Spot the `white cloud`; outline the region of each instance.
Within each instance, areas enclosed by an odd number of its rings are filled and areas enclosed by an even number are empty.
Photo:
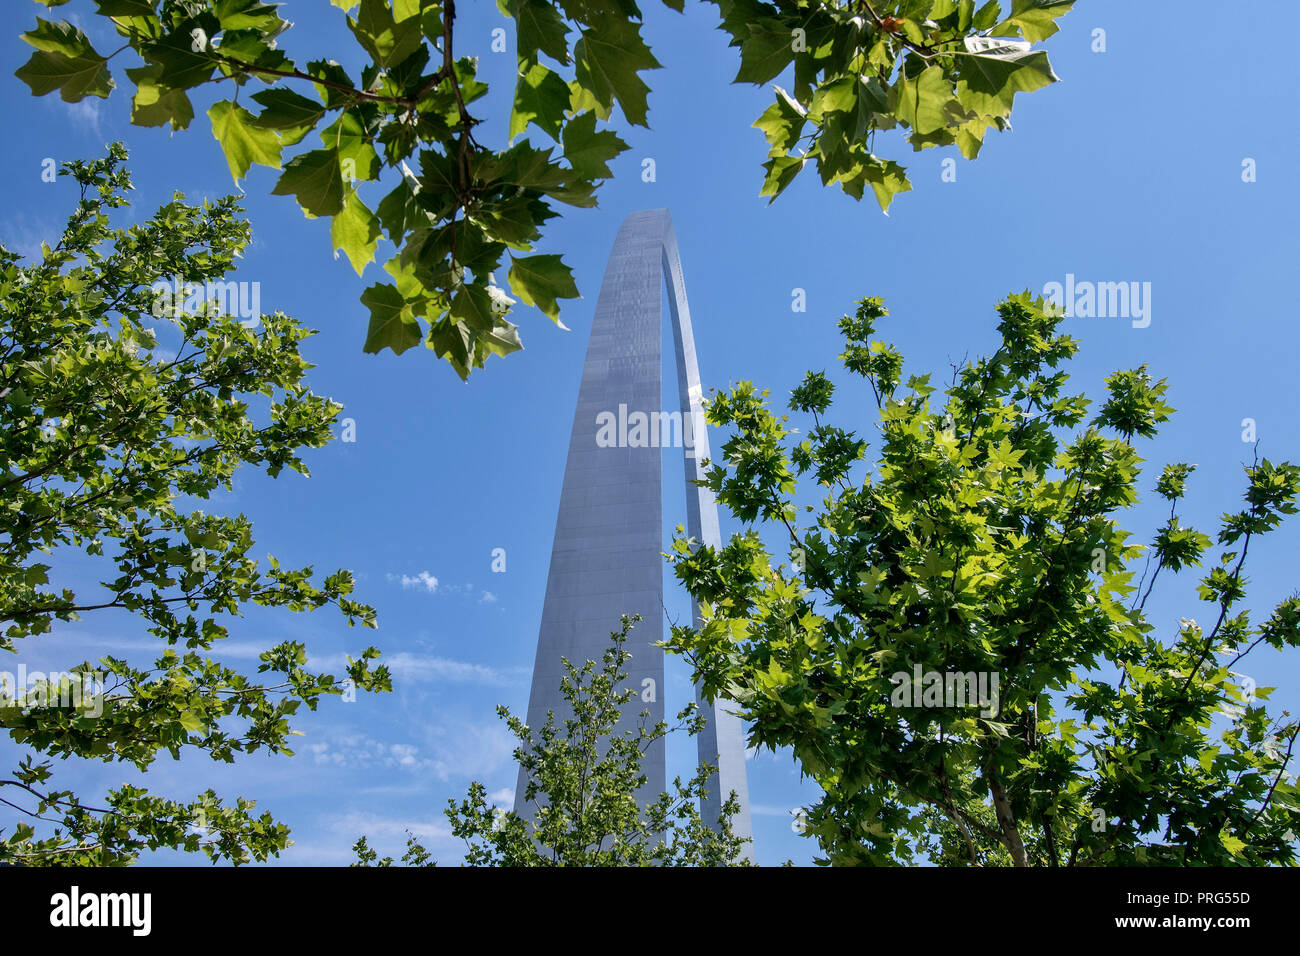
[[[360,788],[354,791],[357,795],[370,796],[380,796],[388,798],[401,797],[408,797],[431,792],[429,782],[416,780],[398,785],[383,785]]]
[[[378,663],[386,664],[395,676],[408,681],[436,681],[454,683],[468,683],[492,686],[518,686],[526,680],[527,670],[523,668],[498,669],[489,666],[434,656],[413,654],[408,652],[399,652],[395,654],[383,654]]]
[[[388,575],[389,580],[399,580],[401,585],[405,589],[422,589],[428,593],[436,593],[439,588],[439,580],[428,571],[421,571],[414,576],[404,575]]]
[[[310,743],[304,749],[312,754],[314,762],[319,765],[359,769],[387,768],[391,769],[422,770],[433,769],[433,761],[419,757],[419,748],[406,744],[388,744],[363,734],[342,734],[329,739]]]
[[[351,849],[310,847],[294,842],[288,849],[280,855],[279,862],[289,865],[334,866],[345,866],[357,860]]]
[[[393,675],[403,680],[482,685],[487,686],[519,686],[527,681],[529,670],[523,667],[499,668],[432,655],[425,655],[402,651],[395,653],[384,653],[376,663],[387,665]],[[207,655],[218,661],[256,660],[273,645],[281,642],[284,637],[270,637],[263,643],[235,640],[216,641]],[[138,650],[160,654],[167,648],[163,641],[154,639],[122,638],[98,634],[78,635],[85,650],[92,654],[98,647],[109,647],[116,652]],[[309,667],[332,673],[341,672],[347,665],[346,656],[340,652],[321,654],[308,652]],[[26,659],[30,668],[54,669],[69,666],[66,662],[74,656],[65,653],[48,658],[33,655]],[[67,633],[68,643],[76,643],[73,633]]]
[[[502,806],[509,808],[513,808],[515,797],[515,792],[513,788],[507,787],[492,792],[488,796],[489,801],[495,805]]]
[[[354,838],[363,834],[370,838],[398,836],[404,837],[408,831],[419,839],[428,841],[450,839],[453,835],[448,827],[436,822],[415,819],[385,818],[373,814],[353,811],[330,818],[327,825],[330,830]]]
[[[387,744],[363,734],[343,734],[309,744],[303,749],[312,755],[312,760],[318,766],[346,767],[353,770],[434,770],[434,762],[420,755],[420,749],[410,744]]]
[[[384,769],[431,774],[440,781],[479,779],[490,777],[513,763],[513,752],[516,741],[503,726],[492,724],[462,724],[456,726],[427,728],[428,744],[425,748],[403,743],[389,744],[362,733],[345,733],[309,743],[300,749],[302,756],[309,754],[316,765],[369,771]],[[513,790],[503,789],[491,793],[494,804],[513,806]]]
[[[388,573],[386,576],[389,581],[399,583],[405,589],[417,590],[429,593],[460,595],[465,598],[472,598],[477,591],[479,604],[493,604],[498,602],[498,595],[488,590],[476,588],[472,582],[456,583],[446,583],[425,569],[413,575]]]
[[[64,105],[72,119],[79,125],[86,129],[97,139],[102,138],[101,125],[101,104],[97,99],[87,98],[75,103],[65,103]]]
[[[513,751],[517,741],[501,723],[475,725],[465,724],[452,727],[436,727],[429,730],[432,770],[440,780],[489,777],[513,762]]]
[[[363,733],[342,733],[309,742],[299,750],[304,756],[310,754],[315,765],[369,771],[383,769],[431,774],[439,780],[484,779],[513,764],[513,752],[516,741],[501,724],[462,724],[448,727],[434,727],[426,729],[427,745],[422,747],[406,743],[388,743]],[[493,802],[513,804],[513,791],[499,790],[492,795]]]
[[[390,747],[390,752],[393,757],[397,759],[400,766],[409,767],[416,765],[416,755],[419,751],[415,746],[395,744]]]

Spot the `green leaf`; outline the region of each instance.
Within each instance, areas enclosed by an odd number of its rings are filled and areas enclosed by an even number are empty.
[[[544,202],[527,195],[517,193],[510,197],[480,206],[469,219],[483,228],[485,234],[494,240],[512,245],[516,248],[526,249],[541,236],[539,225],[547,219],[555,215]]]
[[[769,203],[774,201],[793,180],[798,173],[803,167],[806,160],[800,157],[788,156],[774,156],[762,165],[767,172],[759,196],[770,196]]]
[[[405,299],[410,300],[419,298],[424,293],[424,287],[415,273],[415,268],[413,264],[403,262],[400,256],[395,256],[386,262],[384,268],[396,281],[396,287]],[[430,315],[425,307],[418,308],[413,305],[412,310],[419,315]],[[431,299],[427,307],[437,305]]]
[[[323,144],[337,152],[341,168],[349,170],[353,178],[360,181],[369,181],[376,178],[379,164],[378,155],[361,121],[353,110],[340,114],[336,121],[320,133]]]
[[[957,97],[962,107],[984,116],[1005,116],[1011,111],[1015,92],[1030,92],[1049,85],[1057,80],[1044,51],[1022,51],[1003,56],[970,53],[959,57]]]
[[[88,95],[106,98],[115,85],[107,66],[107,59],[98,54],[82,31],[65,22],[53,23],[38,18],[37,29],[22,34],[22,38],[37,49],[25,65],[16,70],[14,75],[27,84],[37,97],[58,89],[64,102],[78,102]]]
[[[776,86],[776,101],[763,112],[753,125],[763,131],[770,145],[770,155],[785,155],[798,141],[806,121],[807,115],[802,106],[780,87]]]
[[[406,231],[422,225],[427,227],[431,224],[427,214],[419,205],[414,192],[408,183],[402,181],[380,201],[376,211],[383,227],[394,244],[400,246]]]
[[[1220,831],[1220,841],[1232,856],[1240,856],[1242,851],[1246,846],[1245,842],[1240,839],[1229,834],[1225,831]]]
[[[520,351],[523,347],[515,325],[507,321],[498,319],[497,323],[491,331],[481,333],[479,338],[493,354],[504,356],[513,352]]]
[[[789,28],[775,21],[764,21],[758,24],[749,24],[749,35],[739,44],[741,48],[741,65],[733,82],[745,82],[762,85],[779,76],[794,59],[793,36]]]
[[[819,120],[826,112],[847,112],[855,109],[857,98],[858,77],[846,76],[819,87],[810,104],[809,115],[815,120]]]
[[[568,84],[559,76],[542,64],[536,64],[519,76],[515,88],[515,97],[510,117],[509,136],[511,140],[524,131],[530,121],[558,142],[570,100]]]
[[[565,185],[573,176],[573,171],[551,160],[552,149],[535,149],[525,140],[499,155],[496,165],[495,177],[503,181],[527,188],[548,191]]]
[[[417,50],[424,43],[419,18],[410,17],[399,22],[395,20],[387,0],[362,0],[355,20],[349,17],[348,25],[355,37],[381,67],[391,67],[400,63]]]
[[[253,125],[254,116],[231,101],[220,101],[207,110],[213,133],[223,148],[229,168],[236,183],[245,176],[253,162],[277,169],[281,167],[281,146],[276,132]]]
[[[913,78],[901,76],[896,87],[896,108],[898,119],[922,134],[932,133],[945,127],[948,123],[947,104],[953,99],[952,88],[941,67],[937,65],[929,67]]]
[[[189,89],[208,81],[216,68],[216,61],[208,52],[195,51],[193,40],[188,31],[178,30],[163,35],[158,41],[139,44],[138,51],[147,62],[162,68],[159,78],[161,84],[172,89]]]
[[[331,216],[341,211],[344,197],[343,184],[338,152],[332,149],[320,149],[298,155],[286,165],[283,173],[271,193],[278,195],[292,195],[296,197],[300,205],[308,216]]]
[[[393,0],[392,5],[395,20],[399,23],[413,17],[417,17],[428,8],[432,10],[438,5],[432,0]]]
[[[467,379],[471,368],[470,346],[473,334],[469,328],[463,324],[452,321],[448,318],[435,323],[430,330],[428,345],[439,358],[444,358],[455,370],[462,380]]]
[[[263,107],[263,111],[253,119],[253,125],[279,131],[282,145],[293,145],[300,141],[317,123],[325,112],[325,106],[319,102],[282,87],[253,93],[253,99]]]
[[[157,5],[155,0],[95,0],[98,13],[105,16],[118,17],[125,17],[156,18]]]
[[[1040,42],[1055,34],[1060,29],[1055,21],[1072,9],[1075,0],[1014,0],[1011,15],[992,29],[994,36],[1020,35],[1030,42]]]
[[[308,63],[306,72],[318,81],[313,84],[321,100],[331,109],[342,109],[351,105],[351,98],[349,94],[335,87],[340,86],[351,88],[354,84],[346,70],[334,60],[313,60]],[[333,84],[328,87],[325,83]]]
[[[21,38],[30,45],[43,52],[55,53],[74,58],[84,56],[93,52],[88,39],[82,31],[66,21],[52,22],[38,17],[36,29],[20,34]]]
[[[563,264],[561,255],[537,255],[526,257],[514,258],[508,276],[511,288],[524,303],[535,306],[555,322],[559,322],[558,298],[580,298],[569,267]]]
[[[649,89],[639,75],[639,71],[660,68],[659,63],[641,38],[638,25],[630,19],[617,14],[602,14],[592,20],[590,28],[582,30],[582,37],[575,47],[575,78],[578,84],[593,95],[603,107],[610,108],[616,99],[629,123],[647,127],[647,96]]]
[[[364,291],[360,301],[370,309],[371,316],[363,351],[373,354],[389,348],[397,355],[418,344],[422,337],[419,323],[400,293],[394,286],[387,284],[377,284]]]
[[[564,156],[577,174],[585,179],[611,178],[612,174],[607,163],[629,147],[611,130],[597,131],[595,127],[597,118],[595,112],[587,112],[568,122],[563,129]]]
[[[984,134],[989,126],[993,125],[989,118],[981,117],[966,124],[955,131],[956,143],[963,156],[967,159],[976,159],[982,146]]]
[[[878,160],[866,165],[864,174],[873,191],[882,210],[887,212],[895,195],[912,189],[911,185],[906,176],[906,172],[897,162]]]
[[[337,259],[337,250],[342,249],[347,256],[357,274],[361,275],[366,265],[374,259],[381,233],[379,219],[360,199],[355,189],[348,190],[342,211],[334,216],[331,225],[331,239]]]
[[[492,300],[486,288],[479,285],[467,285],[461,284],[453,295],[450,308],[450,316],[477,332],[491,331],[498,317],[492,306]]]
[[[155,127],[169,124],[173,130],[186,129],[193,118],[193,107],[185,90],[174,90],[162,86],[156,81],[162,67],[149,65],[136,68],[128,68],[126,72],[137,87],[132,102],[131,123],[144,127]]]
[[[562,64],[569,64],[568,31],[564,19],[548,0],[514,0],[507,6],[507,12],[517,22],[517,57],[523,63],[530,65],[536,64],[539,50]]]
[[[281,21],[277,13],[277,4],[264,3],[259,0],[218,0],[214,10],[223,31],[251,30],[261,32],[278,31]]]
[[[1001,14],[1000,0],[987,0],[973,16],[970,29],[976,33],[980,33],[992,29],[998,21]]]

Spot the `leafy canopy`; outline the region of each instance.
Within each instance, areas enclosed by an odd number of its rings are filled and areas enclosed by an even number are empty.
[[[108,61],[130,49],[140,61],[123,72],[132,90],[132,123],[185,130],[194,118],[193,92],[220,83],[234,95],[208,108],[209,122],[237,182],[256,164],[280,171],[272,193],[292,196],[307,216],[331,218],[330,241],[360,274],[377,257],[381,238],[395,246],[382,278],[360,295],[370,317],[363,349],[401,353],[422,342],[466,377],[489,358],[522,348],[515,325],[506,318],[516,300],[534,306],[559,323],[559,301],[579,295],[570,270],[559,255],[533,252],[556,205],[595,207],[597,188],[626,144],[609,125],[616,105],[629,125],[648,126],[648,87],[642,74],[661,66],[641,36],[639,6],[632,0],[497,0],[502,13],[515,21],[517,72],[504,143],[493,145],[472,107],[487,91],[474,58],[455,55],[456,6],[452,0],[335,0],[366,64],[355,77],[335,59],[291,57],[280,6],[255,0],[94,0],[94,9],[123,39],[123,47],[105,57],[74,24],[41,19],[21,37],[36,50],[16,74],[37,96],[57,92],[66,101],[109,96],[117,81]],[[1056,20],[1073,6],[1066,0],[911,0],[872,3],[865,0],[713,0],[741,63],[735,81],[763,86],[793,67],[793,89],[775,88],[775,102],[756,120],[770,147],[760,194],[774,198],[811,162],[825,184],[835,183],[859,200],[868,186],[884,210],[909,185],[903,165],[874,152],[875,133],[900,128],[914,150],[953,144],[974,159],[989,128],[1006,129],[1015,94],[1038,89],[1056,80],[1045,53],[1030,46],[1056,33]],[[360,184],[383,181],[386,194],[363,200]],[[533,145],[530,127],[554,145]],[[504,274],[514,299],[496,282]],[[36,0],[50,8],[67,0]],[[680,13],[683,0],[664,0]]]
[[[627,675],[623,667],[632,655],[623,648],[635,618],[623,617],[600,666],[588,660],[580,669],[563,658],[562,694],[571,712],[559,723],[552,711],[541,728],[530,728],[503,706],[498,711],[519,743],[513,755],[529,779],[523,796],[532,811],[529,818],[492,807],[482,783],[474,782],[463,802],[450,801],[446,811],[454,835],[466,842],[466,864],[492,866],[712,866],[747,865],[740,855],[746,841],[734,835],[729,820],[739,809],[734,792],[724,804],[715,828],[700,817],[698,805],[714,777],[712,767],[703,763],[690,780],[674,779],[673,791],[654,795],[644,807],[638,806],[648,779],[640,767],[647,748],[676,730],[695,737],[704,727],[705,719],[692,704],[681,711],[673,728],[664,720],[648,726],[646,710],[635,730],[617,731],[627,705],[637,694],[624,686]],[[362,863],[376,862],[365,853],[364,839],[355,848]]]
[[[1068,392],[1064,365],[1078,349],[1049,304],[1024,292],[998,304],[1001,345],[992,356],[961,366],[941,394],[925,374],[904,379],[903,356],[873,335],[886,311],[880,299],[866,299],[842,322],[844,368],[871,384],[879,416],[878,450],[869,460],[867,439],[829,421],[835,386],[823,372],[811,372],[790,397],[790,411],[811,421],[806,436],[795,433],[751,383],[743,382],[709,402],[708,422],[732,430],[706,480],[721,502],[746,528],[718,550],[677,537],[672,558],[677,576],[703,608],[699,627],[673,627],[670,648],[691,660],[707,695],[737,700],[755,746],[791,747],[800,766],[824,791],[807,824],[829,863],[899,864],[924,856],[942,864],[1089,865],[1291,865],[1297,861],[1300,795],[1289,767],[1298,721],[1266,711],[1268,692],[1235,670],[1260,643],[1282,650],[1300,645],[1300,596],[1287,597],[1260,621],[1245,608],[1244,565],[1251,543],[1296,512],[1300,467],[1258,459],[1247,467],[1244,505],[1223,516],[1215,542],[1177,515],[1193,465],[1169,464],[1154,485],[1170,512],[1149,548],[1131,543],[1119,520],[1137,501],[1141,462],[1132,440],[1152,436],[1173,411],[1144,366],[1107,377],[1105,399],[1090,418],[1088,398]],[[1205,564],[1197,594],[1205,610],[1162,634],[1143,609],[1157,579]],[[972,706],[970,687],[957,674],[998,687],[989,707]],[[801,479],[825,489],[820,506],[795,504]],[[771,530],[783,544],[769,553],[759,530]],[[1133,561],[1148,561],[1138,581]]]
[[[325,445],[341,406],[308,390],[299,343],[311,333],[281,312],[257,317],[257,329],[223,312],[215,299],[195,306],[157,294],[176,277],[195,290],[222,282],[251,236],[233,197],[191,207],[179,193],[151,218],[125,229],[110,226],[110,212],[128,206],[124,149],[118,143],[103,160],[65,164],[62,173],[79,183],[80,197],[59,242],[32,265],[0,245],[0,649],[18,656],[33,639],[58,640],[52,625],[111,609],[134,614],[158,642],[156,655],[134,665],[118,654],[68,665],[69,678],[7,689],[0,706],[0,727],[27,751],[0,790],[19,822],[0,830],[0,860],[30,864],[118,865],[133,862],[141,851],[167,846],[237,863],[268,858],[288,845],[288,829],[243,797],[227,805],[211,789],[183,803],[126,784],[94,802],[52,784],[56,757],[128,763],[144,771],[159,754],[196,750],[226,764],[257,750],[289,754],[290,720],[302,704],[314,710],[323,697],[360,690],[389,690],[389,671],[369,664],[380,652],[370,647],[347,666],[347,680],[307,668],[305,645],[291,640],[266,648],[253,677],[226,666],[210,652],[228,632],[219,619],[253,605],[304,612],[332,605],[349,623],[374,627],[374,610],[351,599],[352,575],[341,570],[315,581],[312,568],[259,567],[249,519],[205,513],[190,506],[226,490],[240,466],[255,466],[276,477],[286,468],[307,474],[300,452]],[[82,594],[60,584],[45,556],[83,555],[103,568],[102,593]],[[67,684],[89,682],[94,673],[104,681],[92,700],[70,694]]]

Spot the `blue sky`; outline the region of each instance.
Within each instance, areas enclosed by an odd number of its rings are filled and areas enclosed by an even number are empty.
[[[879,151],[906,164],[915,188],[897,199],[890,215],[822,186],[810,169],[772,206],[758,196],[766,143],[751,123],[770,101],[770,91],[729,84],[738,64],[711,6],[690,2],[683,17],[647,1],[645,36],[665,68],[651,75],[651,130],[623,129],[628,144],[594,210],[569,210],[548,225],[540,251],[564,253],[586,298],[562,304],[565,333],[532,308],[515,310],[526,351],[490,362],[465,384],[426,351],[362,355],[367,314],[356,298],[381,272],[373,264],[362,279],[330,253],[327,222],[306,220],[289,198],[268,195],[277,173],[255,166],[243,188],[255,236],[236,277],[260,283],[263,310],[281,309],[321,332],[306,344],[314,390],[342,402],[356,425],[355,443],[336,442],[308,457],[313,477],[244,475],[208,508],[243,512],[253,520],[260,548],[288,564],[354,568],[360,598],[379,609],[379,632],[350,632],[331,616],[254,613],[233,623],[222,657],[253,663],[258,649],[288,638],[305,640],[317,661],[330,662],[374,639],[394,672],[395,693],[327,703],[301,720],[298,755],[218,765],[197,757],[159,760],[146,776],[150,789],[180,798],[207,788],[254,797],[294,830],[288,863],[343,864],[358,834],[393,853],[411,828],[444,864],[461,858],[441,810],[476,778],[505,803],[515,780],[510,739],[493,711],[498,702],[524,712],[574,401],[600,279],[616,229],[629,211],[668,206],[675,218],[705,389],[750,378],[781,402],[808,369],[836,370],[836,319],[864,295],[884,295],[893,316],[880,328],[918,371],[946,381],[950,364],[995,348],[993,303],[1007,292],[1075,279],[1151,283],[1150,325],[1140,329],[1124,318],[1070,318],[1065,327],[1083,341],[1072,384],[1096,395],[1106,373],[1144,363],[1169,382],[1176,418],[1140,450],[1150,462],[1143,492],[1166,460],[1198,463],[1183,517],[1210,535],[1244,490],[1242,419],[1255,419],[1262,455],[1287,459],[1300,445],[1296,368],[1299,339],[1289,309],[1296,257],[1295,137],[1276,117],[1289,115],[1295,82],[1287,59],[1259,55],[1241,31],[1208,30],[1196,4],[1082,2],[1046,44],[1062,83],[1017,99],[1011,132],[992,134],[976,163],[957,158],[955,183],[940,177],[948,150],[919,153],[884,136]],[[201,110],[185,133],[130,127],[127,95],[75,105],[32,97],[12,73],[31,52],[17,37],[43,8],[10,2],[0,14],[8,136],[0,152],[0,239],[25,253],[56,237],[73,199],[71,186],[41,182],[41,161],[101,155],[104,141],[125,140],[136,185],[132,215],[144,218],[179,189],[192,201],[233,192],[228,170]],[[789,811],[813,795],[787,754],[761,753],[748,761],[759,862],[810,862],[815,849],[791,831]],[[489,51],[493,27],[514,28],[487,2],[461,4],[457,51],[480,54],[480,77],[491,83],[483,140],[502,143],[514,56]],[[22,651],[30,666],[61,666],[124,647],[141,659],[151,647],[132,618],[93,617]],[[1294,523],[1252,546],[1248,570],[1257,618],[1295,589],[1300,526]],[[295,58],[355,57],[339,12],[320,0],[285,2]],[[1191,576],[1164,580],[1148,607],[1160,627],[1206,614]],[[1295,712],[1297,664],[1257,651],[1247,671]],[[121,765],[60,766],[57,782],[86,793],[136,777]],[[868,391],[842,377],[832,420],[865,431],[875,426]],[[679,463],[666,460],[665,532],[685,517]],[[77,14],[100,50],[117,46],[79,0],[55,12]],[[669,711],[689,698],[687,668],[670,659]],[[94,582],[94,566],[74,561],[58,569],[73,584]],[[1143,541],[1161,516],[1139,508],[1128,525]],[[670,747],[671,769],[686,770],[694,747],[685,739]],[[689,611],[673,587],[667,609],[680,620]],[[506,572],[491,571],[492,549],[505,548]],[[806,290],[807,312],[791,311],[793,289]],[[383,183],[361,187],[372,205],[386,191]],[[644,158],[655,159],[656,182],[641,180]],[[1244,159],[1254,159],[1258,181],[1242,182]],[[1106,52],[1092,52],[1094,29],[1105,30]],[[0,760],[13,761],[19,749],[5,741]],[[188,862],[162,853],[151,862]]]

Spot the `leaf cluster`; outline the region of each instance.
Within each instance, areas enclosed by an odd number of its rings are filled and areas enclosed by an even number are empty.
[[[713,826],[701,817],[698,806],[715,776],[709,764],[701,764],[691,779],[675,778],[672,791],[649,795],[641,764],[648,749],[678,729],[693,737],[703,729],[704,719],[692,703],[681,712],[672,728],[663,720],[650,725],[648,710],[641,713],[634,728],[620,730],[636,691],[623,686],[627,676],[624,666],[631,656],[623,647],[636,618],[624,617],[599,667],[591,660],[579,668],[564,659],[560,689],[570,711],[561,721],[550,711],[543,726],[532,729],[503,706],[497,709],[519,744],[513,755],[528,779],[522,799],[530,809],[528,816],[493,808],[482,784],[475,782],[462,802],[450,801],[446,811],[454,835],[466,842],[466,864],[485,866],[714,866],[745,865],[740,856],[745,841],[733,834],[729,821],[738,810],[735,793],[730,794]]]
[[[674,626],[669,648],[687,656],[708,696],[734,699],[751,726],[751,745],[792,748],[800,767],[823,788],[808,828],[830,863],[898,864],[920,858],[965,865],[1294,864],[1300,801],[1290,764],[1297,721],[1265,710],[1267,694],[1235,669],[1261,642],[1283,651],[1300,645],[1300,597],[1288,597],[1258,624],[1244,607],[1249,544],[1296,512],[1300,467],[1263,460],[1248,464],[1243,508],[1224,515],[1214,542],[1176,513],[1193,465],[1170,464],[1155,485],[1171,512],[1150,546],[1135,545],[1119,520],[1137,503],[1141,461],[1131,439],[1152,436],[1173,411],[1145,366],[1108,376],[1105,398],[1090,418],[1088,397],[1069,392],[1065,365],[1078,348],[1048,304],[1023,292],[997,304],[1001,345],[993,355],[958,367],[942,392],[924,375],[904,377],[903,356],[873,333],[886,311],[880,299],[864,299],[841,323],[844,369],[870,383],[879,416],[877,451],[853,431],[823,423],[833,407],[833,383],[813,371],[789,399],[791,413],[812,418],[805,437],[769,408],[767,394],[745,381],[709,401],[708,421],[729,431],[706,483],[745,528],[718,550],[678,536],[671,556],[676,574],[703,608],[700,627]],[[1162,634],[1143,609],[1158,576],[1198,568],[1206,628],[1186,618],[1176,634]],[[999,681],[991,708],[964,698],[925,699],[913,676],[918,672]],[[821,505],[795,503],[801,479],[825,490]],[[759,532],[766,529],[785,544],[770,552]]]
[[[492,146],[473,107],[488,92],[473,58],[455,54],[456,4],[450,0],[334,0],[358,48],[340,59],[292,57],[280,5],[253,0],[93,0],[95,11],[123,39],[122,47],[106,56],[71,22],[43,20],[21,36],[36,52],[15,74],[38,96],[58,92],[65,101],[109,96],[118,81],[108,63],[129,49],[140,63],[125,69],[135,125],[185,130],[194,118],[193,93],[209,84],[232,92],[206,111],[236,183],[257,163],[280,171],[272,193],[293,197],[308,218],[329,217],[333,249],[342,250],[359,275],[378,255],[381,238],[395,246],[382,279],[360,295],[370,317],[363,350],[403,352],[422,342],[464,378],[491,357],[521,349],[517,327],[506,318],[517,301],[536,307],[559,324],[559,300],[579,296],[570,270],[559,255],[533,252],[557,206],[595,207],[597,189],[627,145],[610,125],[616,105],[628,125],[647,126],[649,88],[642,74],[661,66],[641,35],[641,10],[633,0],[497,0],[516,27],[516,75],[508,121],[508,144]],[[1045,53],[1030,46],[1054,33],[1070,0],[989,0],[977,9],[973,0],[714,0],[741,62],[736,81],[764,85],[793,66],[793,91],[776,88],[776,101],[757,121],[770,146],[761,193],[775,198],[807,164],[858,199],[869,185],[883,209],[910,185],[902,165],[873,151],[876,131],[902,128],[915,150],[955,143],[968,158],[976,156],[988,128],[1006,129],[1015,93],[1036,90],[1056,80]],[[380,199],[363,199],[360,186],[384,182]],[[339,64],[358,55],[366,62],[356,76]],[[555,144],[541,147],[520,136],[532,129]],[[505,263],[510,296],[495,279]],[[38,0],[51,8],[68,0]],[[680,13],[683,0],[665,0]]]
[[[311,567],[285,568],[269,555],[267,567],[251,556],[254,528],[244,515],[208,514],[192,506],[231,486],[238,468],[255,466],[274,478],[286,469],[308,474],[301,453],[327,443],[341,406],[309,391],[300,343],[312,333],[281,312],[258,317],[256,328],[225,312],[215,298],[192,309],[159,292],[177,279],[196,291],[223,280],[250,238],[233,197],[191,206],[178,194],[147,221],[115,229],[109,214],[128,205],[124,148],[115,144],[105,159],[64,165],[81,192],[60,241],[32,265],[0,246],[0,649],[16,654],[59,622],[76,622],[95,611],[131,613],[158,642],[157,656],[134,664],[116,654],[72,665],[67,673],[103,678],[94,701],[69,701],[49,686],[34,700],[9,693],[0,703],[0,728],[35,755],[129,763],[145,770],[159,754],[198,750],[223,763],[259,751],[290,754],[291,719],[300,708],[353,690],[389,690],[388,669],[370,665],[380,652],[368,647],[341,677],[309,668],[303,642],[283,641],[261,653],[256,676],[247,676],[211,655],[228,632],[221,620],[253,606],[305,611],[333,606],[349,624],[375,627],[375,610],[352,599],[353,575],[343,569],[318,579]],[[47,788],[53,760],[33,763],[30,754],[10,779],[0,779],[0,799],[26,820],[0,838],[0,859],[30,863],[124,863],[148,848],[177,847],[236,862],[265,858],[287,845],[287,829],[242,799],[227,807],[211,792],[183,805],[125,785],[94,807],[67,791]],[[82,555],[107,572],[94,596],[60,583],[51,562],[59,555]],[[54,826],[37,835],[36,820]]]

